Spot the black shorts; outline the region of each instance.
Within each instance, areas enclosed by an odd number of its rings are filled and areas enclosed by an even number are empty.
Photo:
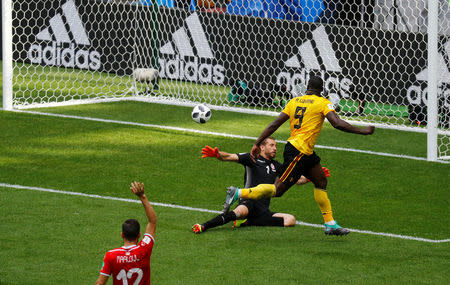
[[[248,208],[248,212],[247,219],[249,220],[265,216],[271,216],[276,213],[270,211],[269,208],[261,203],[257,200],[245,199],[240,199],[238,206],[239,205],[243,205],[247,207]]]
[[[282,182],[286,185],[288,189],[297,182],[299,178],[303,175],[308,178],[310,175],[310,170],[315,166],[320,163],[320,157],[314,152],[310,155],[306,155],[297,150],[293,145],[288,142],[285,147],[283,155],[284,161],[282,166],[278,170],[278,176]]]

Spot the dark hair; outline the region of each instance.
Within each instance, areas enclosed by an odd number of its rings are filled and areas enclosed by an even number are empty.
[[[122,231],[124,238],[126,238],[128,240],[134,240],[138,238],[140,231],[140,226],[139,222],[135,219],[127,219],[122,225]]]
[[[274,137],[270,136],[267,137],[262,141],[260,145],[266,145],[267,141],[270,139],[275,141]]]
[[[307,88],[308,90],[312,90],[323,91],[323,87],[324,83],[322,79],[320,77],[316,76],[311,76],[308,82]]]

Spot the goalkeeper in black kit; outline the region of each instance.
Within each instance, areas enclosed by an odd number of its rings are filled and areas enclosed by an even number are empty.
[[[234,221],[233,228],[245,226],[268,226],[289,227],[295,225],[295,218],[292,214],[278,213],[270,211],[270,198],[260,199],[261,200],[240,199],[239,203],[234,210],[221,214],[202,224],[195,224],[191,229],[193,233],[199,234],[209,229]],[[277,149],[276,140],[272,137],[267,137],[261,144],[261,154],[259,158],[254,161],[250,158],[250,153],[231,154],[223,151],[219,151],[217,147],[214,149],[208,146],[202,149],[203,158],[210,157],[225,161],[237,162],[245,167],[244,183],[245,187],[253,187],[259,184],[266,184],[274,183],[277,177],[277,170],[281,165],[278,161],[274,160]],[[298,185],[307,183],[309,180],[302,176],[297,182]],[[329,176],[329,170],[324,167],[324,172]]]

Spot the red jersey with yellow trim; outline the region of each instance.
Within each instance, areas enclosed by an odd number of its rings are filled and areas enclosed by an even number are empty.
[[[154,242],[154,238],[150,234],[146,233],[139,244],[131,246],[118,248],[108,251],[105,256],[100,274],[107,276],[113,276],[113,285],[134,284],[150,284],[150,258]]]
[[[333,104],[327,99],[323,97],[315,95],[306,95],[297,97],[290,100],[282,112],[288,115],[290,119],[290,123],[291,135],[287,141],[289,142],[302,153],[308,155],[312,154],[317,139],[320,133],[326,115],[331,111],[335,112]]]

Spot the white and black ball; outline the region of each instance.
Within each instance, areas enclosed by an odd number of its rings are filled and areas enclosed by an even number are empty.
[[[200,123],[202,124],[207,122],[211,117],[211,112],[210,108],[203,104],[199,104],[194,107],[192,112],[191,115],[192,118],[195,122]]]

